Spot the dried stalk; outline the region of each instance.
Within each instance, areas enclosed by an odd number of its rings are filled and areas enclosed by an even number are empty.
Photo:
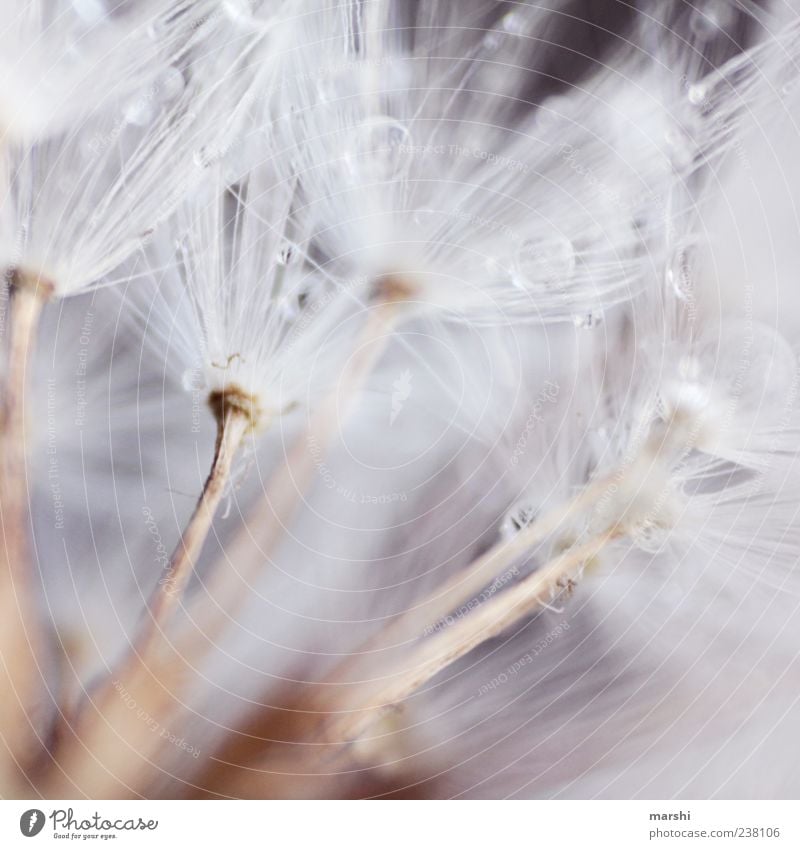
[[[0,553],[0,691],[6,695],[0,700],[0,728],[13,729],[15,738],[3,740],[8,757],[0,757],[0,795],[11,795],[22,776],[44,752],[45,743],[31,718],[45,691],[41,667],[47,647],[44,628],[37,611],[34,575],[28,540],[28,496],[26,450],[26,390],[41,312],[53,289],[50,282],[14,269],[10,281],[11,306],[10,341],[0,444],[2,448],[0,479],[0,520],[2,524],[2,549]]]
[[[352,675],[370,656],[396,647],[409,640],[415,640],[457,608],[478,595],[489,582],[520,557],[533,550],[561,526],[596,502],[597,498],[609,486],[609,478],[604,477],[588,485],[569,501],[532,522],[510,539],[496,544],[466,567],[448,579],[429,596],[391,621],[375,636],[366,641],[360,649],[337,666],[327,678],[326,684],[334,688],[338,685],[350,686]]]
[[[159,583],[149,603],[149,617],[134,645],[135,650],[145,655],[180,600],[189,579],[194,569],[210,530],[217,509],[230,479],[231,469],[245,436],[253,428],[253,421],[237,406],[230,405],[223,401],[221,405],[224,409],[217,415],[218,429],[215,450],[210,472],[195,509],[169,562],[166,575]]]
[[[231,590],[231,564],[254,563],[253,570],[263,568],[263,559],[280,539],[310,483],[315,466],[308,450],[308,432],[314,433],[323,447],[329,445],[334,435],[337,405],[351,402],[382,353],[396,314],[393,300],[386,298],[371,312],[336,393],[326,398],[315,414],[309,429],[296,441],[281,468],[274,474],[265,498],[212,570],[212,585],[224,599],[205,594],[200,601],[187,605],[192,631],[169,643],[160,626],[177,604],[178,593],[167,597],[159,587],[146,631],[134,645],[134,650],[89,701],[82,704],[79,716],[68,718],[60,730],[61,743],[55,752],[58,766],[47,779],[47,796],[74,796],[77,790],[94,798],[104,795],[129,796],[146,787],[155,769],[157,738],[128,706],[131,699],[166,727],[179,724],[173,717],[181,712],[180,699],[185,681],[191,680],[193,661],[202,657],[218,632],[228,623],[232,610],[250,585],[246,579]],[[204,539],[230,471],[230,463],[253,418],[231,408],[230,396],[222,406],[227,412],[217,440],[214,465],[202,497],[172,562],[180,567],[182,590]],[[119,752],[121,747],[140,754],[120,763]]]
[[[211,570],[211,576],[201,596],[188,606],[188,634],[181,642],[182,650],[189,654],[198,653],[200,645],[212,643],[226,625],[235,609],[243,602],[256,576],[260,572],[291,521],[312,483],[316,464],[309,450],[309,441],[312,436],[321,453],[327,452],[336,433],[337,408],[347,410],[385,350],[402,302],[395,287],[385,287],[356,340],[352,356],[335,392],[329,394],[314,413],[309,425],[293,443],[282,465],[272,476],[266,491]]]
[[[621,534],[615,526],[584,543],[567,550],[521,582],[500,593],[448,628],[424,640],[408,663],[406,670],[397,675],[358,708],[332,723],[326,735],[329,739],[355,741],[365,733],[382,712],[408,697],[445,668],[461,658],[474,648],[497,635],[550,600],[561,591],[571,586],[571,577],[581,566],[594,559],[606,545]],[[503,562],[512,562],[510,557]]]

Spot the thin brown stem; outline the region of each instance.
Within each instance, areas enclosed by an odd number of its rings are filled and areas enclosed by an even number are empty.
[[[497,595],[454,624],[422,642],[405,668],[363,702],[361,706],[333,723],[329,732],[332,739],[356,740],[367,730],[385,708],[389,708],[412,694],[441,671],[487,640],[497,635],[522,618],[545,604],[567,586],[572,575],[584,564],[594,559],[608,543],[620,534],[615,527],[562,553],[545,566],[514,586]]]
[[[27,468],[26,391],[41,311],[53,288],[46,281],[14,271],[11,283],[10,340],[0,439],[2,458],[0,462],[0,519],[2,535],[0,554],[0,692],[7,694],[0,701],[0,728],[14,729],[14,739],[8,739],[0,747],[0,795],[13,791],[13,786],[44,750],[43,736],[47,729],[35,727],[31,717],[44,692],[41,668],[46,650],[44,627],[38,616],[33,566],[28,538],[29,518]]]
[[[538,518],[510,539],[498,542],[464,569],[455,574],[419,603],[390,621],[378,634],[366,641],[358,651],[338,665],[328,677],[327,683],[333,685],[347,681],[360,666],[380,652],[397,647],[404,641],[414,640],[423,635],[425,629],[438,630],[438,625],[447,615],[475,597],[491,581],[521,557],[531,552],[558,529],[595,502],[601,492],[608,487],[609,479],[603,478],[590,484],[568,502]]]
[[[252,564],[243,575],[263,567],[264,559],[281,537],[299,505],[316,467],[309,451],[308,436],[312,432],[320,445],[327,447],[336,432],[337,406],[348,406],[382,352],[396,311],[388,299],[372,312],[341,379],[338,392],[327,398],[315,413],[309,428],[293,445],[283,465],[272,478],[265,498],[212,569],[212,584],[224,599],[213,593],[187,605],[191,627],[172,643],[155,639],[162,634],[160,626],[177,602],[177,594],[155,597],[147,627],[127,658],[107,679],[88,705],[84,704],[78,722],[65,721],[62,736],[64,741],[57,751],[59,773],[49,792],[65,795],[104,785],[110,764],[115,764],[121,744],[139,752],[148,752],[154,741],[151,733],[144,734],[134,712],[128,706],[132,698],[152,716],[167,716],[191,676],[193,661],[204,654],[215,633],[228,623],[231,611],[250,585],[240,572],[240,582],[230,591],[232,565],[241,570],[243,564]],[[229,421],[220,433],[212,471],[201,500],[173,560],[172,581],[182,575],[179,589],[183,589],[204,540],[230,470],[230,462],[241,439],[251,423],[253,411],[242,404],[241,399],[227,398],[221,409],[238,405],[240,415]],[[141,786],[152,765],[139,763],[140,774],[128,784]],[[172,719],[164,719],[163,726],[173,725]]]
[[[60,731],[63,738],[74,740],[60,755],[65,761],[74,759],[78,769],[85,755],[82,741],[113,731],[119,709],[119,689],[135,691],[143,698],[167,698],[169,694],[157,673],[164,665],[164,655],[170,656],[163,630],[180,600],[193,571],[211,528],[215,514],[229,481],[233,463],[246,434],[253,426],[254,407],[241,404],[244,394],[237,388],[228,399],[212,396],[211,405],[217,415],[218,431],[211,468],[198,502],[171,557],[164,576],[159,582],[149,601],[147,617],[126,655],[88,697],[93,707],[83,703],[78,706],[79,716],[65,715]],[[124,712],[120,721],[125,725]]]
[[[232,466],[245,435],[252,426],[251,420],[236,407],[228,407],[218,420],[218,432],[211,469],[195,509],[169,562],[165,575],[159,582],[150,600],[148,607],[149,615],[140,633],[134,643],[134,649],[140,656],[146,656],[161,633],[162,629],[179,602],[199,557],[212,525],[213,520],[230,478]]]
[[[337,432],[335,425],[340,416],[345,415],[384,351],[398,314],[399,303],[388,297],[372,309],[356,341],[354,352],[341,376],[337,389],[325,398],[314,413],[308,426],[292,444],[283,463],[272,476],[265,493],[211,570],[211,578],[204,592],[189,608],[190,623],[182,648],[188,656],[213,640],[228,623],[233,612],[246,596],[256,575],[260,572],[294,516],[312,483],[319,457],[327,452]],[[314,451],[309,450],[313,440]]]

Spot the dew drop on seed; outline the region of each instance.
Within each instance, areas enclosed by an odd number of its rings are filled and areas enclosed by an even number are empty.
[[[387,116],[382,116],[367,121],[355,129],[349,149],[346,154],[346,160],[352,169],[365,179],[372,181],[386,181],[398,178],[406,171],[410,164],[411,155],[410,146],[410,133],[405,125]]]
[[[177,67],[170,67],[162,72],[157,78],[154,85],[155,91],[155,96],[160,103],[166,105],[177,101],[181,96],[185,89],[185,81],[182,73]]]
[[[526,25],[525,15],[518,11],[508,11],[501,19],[500,24],[500,28],[505,32],[517,35],[521,34],[525,31]]]
[[[271,12],[272,0],[224,0],[222,7],[223,11],[231,21],[240,26],[247,27],[262,27],[274,21],[274,16]]]
[[[635,545],[641,550],[651,554],[656,554],[664,550],[668,541],[670,533],[670,529],[652,521],[644,523],[633,531],[632,536]]]
[[[602,312],[596,311],[587,311],[587,312],[574,315],[573,318],[573,324],[576,329],[590,329],[598,326],[603,320],[603,316]]]
[[[529,502],[520,502],[510,509],[502,521],[500,531],[503,539],[508,540],[512,538],[531,523],[536,517],[537,513],[536,509]]]
[[[574,247],[571,241],[560,233],[553,233],[550,237],[543,239],[525,239],[520,242],[515,257],[512,281],[516,287],[525,290],[539,286],[563,286],[568,282],[574,271],[576,260]]]
[[[181,379],[182,388],[187,392],[200,391],[205,388],[205,380],[201,370],[197,368],[187,368],[183,373]]]
[[[208,146],[203,146],[194,152],[193,159],[196,165],[201,168],[209,168],[218,158],[218,153]]]
[[[797,362],[795,354],[787,340],[771,326],[755,321],[729,322],[724,329],[719,340],[712,340],[700,353],[705,371],[711,376],[716,392],[734,405],[737,417],[765,422],[776,423],[784,419],[796,393],[795,383]]]
[[[713,40],[730,29],[735,22],[736,12],[731,4],[717,0],[714,4],[706,3],[692,11],[689,21],[689,27],[694,36],[704,42]]]
[[[667,131],[665,138],[669,149],[671,163],[676,170],[681,171],[691,167],[694,163],[697,156],[698,150],[697,145],[687,132],[679,127],[676,126]]]
[[[282,297],[277,303],[278,314],[283,321],[290,322],[297,320],[300,314],[299,306],[295,298],[289,297]]]
[[[500,48],[503,40],[501,34],[495,30],[489,30],[483,37],[481,43],[484,50],[490,52],[495,52]]]
[[[691,258],[689,250],[684,246],[676,248],[668,263],[665,275],[666,283],[678,299],[684,302],[688,302],[692,300]]]
[[[158,41],[163,38],[167,31],[167,25],[164,19],[160,17],[156,17],[148,22],[146,29],[147,36],[153,41]]]
[[[108,14],[108,6],[106,0],[72,0],[72,6],[77,16],[83,21],[88,24],[97,24],[106,18]]]
[[[483,264],[486,271],[494,277],[506,276],[506,271],[499,260],[496,256],[487,256],[484,260]],[[517,285],[512,279],[512,282]]]
[[[318,300],[322,293],[324,284],[322,280],[312,278],[306,282],[303,288],[299,293],[297,299],[298,305],[301,309],[305,309]]]
[[[236,141],[224,155],[224,176],[227,182],[234,183],[240,180],[245,176],[263,160],[265,156],[263,138],[258,132],[252,132]]]
[[[288,266],[294,260],[294,249],[293,245],[287,242],[282,245],[279,250],[276,259],[277,264],[282,267]]]
[[[690,103],[695,106],[700,106],[706,101],[708,94],[707,87],[704,85],[699,83],[690,85],[687,92],[687,96]]]
[[[709,407],[711,400],[709,386],[699,380],[685,378],[678,380],[668,381],[661,390],[661,402],[666,416],[670,417],[680,415],[689,419],[694,419],[701,414]]]
[[[131,125],[139,127],[145,127],[154,121],[158,115],[159,111],[158,104],[152,90],[138,95],[130,100],[123,108],[123,115],[126,122]]]

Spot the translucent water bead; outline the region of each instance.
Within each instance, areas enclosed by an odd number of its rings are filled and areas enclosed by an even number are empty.
[[[500,532],[503,539],[509,540],[526,527],[536,518],[537,512],[536,508],[529,502],[519,502],[511,508],[504,518],[501,524]]]
[[[403,124],[388,116],[380,116],[367,121],[354,129],[345,158],[351,170],[364,179],[372,181],[387,181],[400,178],[409,167],[412,153],[409,129]]]
[[[157,119],[163,109],[167,108],[178,100],[183,93],[185,86],[184,76],[178,68],[170,67],[159,74],[150,86],[133,97],[123,106],[123,115],[126,123],[143,128]]]
[[[692,246],[680,245],[674,251],[668,262],[665,274],[665,282],[675,296],[682,302],[691,302],[694,297],[694,290],[692,276]]]
[[[689,21],[689,27],[694,36],[704,42],[710,41],[731,29],[736,19],[736,11],[732,4],[724,0],[714,0],[714,2],[708,2],[698,6],[692,11]]]
[[[686,130],[676,125],[668,130],[665,136],[669,158],[674,168],[678,171],[684,171],[693,167],[699,152],[698,145]]]
[[[756,424],[764,426],[777,423],[785,416],[788,404],[792,403],[797,364],[794,352],[784,337],[768,325],[749,321],[736,321],[725,326],[718,342],[708,342],[697,356],[712,372],[715,389],[733,402],[732,414],[739,424],[748,428]]]
[[[515,255],[512,281],[516,287],[525,290],[542,288],[557,289],[566,286],[574,273],[576,262],[575,249],[572,242],[562,234],[554,231],[542,238],[527,238],[520,241]]]
[[[275,22],[275,16],[273,12],[275,4],[268,0],[225,0],[222,4],[222,10],[228,18],[239,26],[251,28],[263,28]]]
[[[585,312],[576,314],[572,317],[573,325],[576,329],[592,329],[602,324],[604,319],[604,314],[598,310],[588,310]]]
[[[185,81],[183,73],[177,67],[169,67],[159,74],[155,81],[154,86],[155,99],[162,105],[167,106],[177,101],[182,95],[185,89]]]
[[[144,127],[150,124],[157,118],[160,111],[160,105],[156,97],[155,89],[151,89],[137,95],[129,100],[123,107],[123,116],[126,123],[138,127]]]
[[[106,19],[109,13],[109,5],[107,0],[72,0],[72,6],[75,13],[84,23],[92,25],[96,24]]]
[[[183,373],[181,379],[182,388],[187,392],[200,392],[208,388],[203,368],[201,367],[189,367]]]

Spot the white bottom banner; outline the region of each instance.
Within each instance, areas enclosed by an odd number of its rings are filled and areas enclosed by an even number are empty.
[[[797,802],[753,801],[697,801],[676,803],[664,801],[520,801],[454,802],[416,801],[313,802],[163,801],[42,802],[0,801],[0,847],[90,841],[129,846],[179,847],[215,845],[222,840],[229,846],[322,846],[327,844],[388,849],[427,849],[436,843],[493,849],[516,844],[551,847],[606,847],[684,846],[745,847],[800,847],[800,806]]]

